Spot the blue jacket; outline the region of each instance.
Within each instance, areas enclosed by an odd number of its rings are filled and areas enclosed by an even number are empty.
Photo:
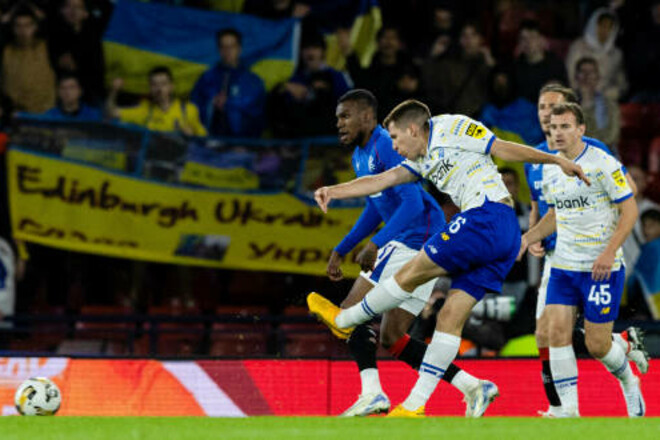
[[[237,68],[230,68],[220,63],[204,73],[197,81],[191,94],[191,101],[196,104],[200,112],[200,119],[207,129],[210,135],[224,136],[257,137],[261,135],[265,124],[265,106],[266,92],[262,80],[255,74],[241,66]],[[221,114],[215,114],[213,102],[214,97],[224,88],[227,92],[227,99],[224,110]]]
[[[44,116],[52,119],[74,121],[102,121],[102,114],[100,110],[82,103],[80,106],[79,111],[73,114],[64,112],[59,106],[54,107],[50,109],[43,114]]]

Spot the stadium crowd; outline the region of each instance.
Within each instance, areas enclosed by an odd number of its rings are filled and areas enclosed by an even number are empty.
[[[449,0],[379,1],[383,24],[375,37],[375,52],[369,66],[363,66],[349,40],[350,31],[341,25],[332,34],[343,58],[343,71],[330,66],[326,55],[328,36],[313,13],[316,4],[287,0],[245,0],[241,12],[271,19],[294,18],[302,21],[299,63],[292,77],[267,91],[262,79],[241,62],[242,36],[237,30],[220,26],[215,38],[218,62],[199,77],[189,97],[174,94],[178,73],[175,66],[162,65],[147,72],[151,92],[145,97],[123,92],[123,78],[107,78],[103,50],[103,32],[112,14],[113,0],[9,1],[0,1],[0,116],[3,129],[9,129],[15,115],[38,114],[60,121],[114,121],[139,125],[151,130],[198,136],[250,138],[293,138],[336,135],[335,109],[338,97],[354,87],[371,90],[379,100],[379,121],[403,99],[414,98],[427,102],[433,113],[461,113],[480,120],[502,138],[535,145],[544,139],[537,117],[536,104],[540,88],[553,81],[571,86],[577,94],[586,117],[586,135],[602,140],[619,156],[637,185],[640,219],[624,248],[630,272],[660,273],[660,128],[660,0],[617,0],[545,1],[499,0],[463,2]],[[327,280],[299,275],[194,269],[175,272],[162,265],[113,260],[33,246],[29,263],[18,257],[16,311],[21,314],[53,309],[78,314],[86,305],[96,304],[152,313],[168,313],[173,310],[212,315],[218,307],[238,304],[266,308],[264,314],[298,314],[295,308],[308,290],[340,291]],[[520,313],[492,326],[484,345],[499,350],[506,338],[528,332],[533,323],[534,287],[539,278],[537,261],[524,262],[514,267],[504,295],[514,297]],[[502,163],[502,172],[515,200],[522,229],[529,212],[523,173]],[[651,319],[635,276],[631,276],[624,319]],[[222,9],[231,2],[207,0],[160,1],[183,7]],[[7,206],[3,201],[2,236],[10,241]]]

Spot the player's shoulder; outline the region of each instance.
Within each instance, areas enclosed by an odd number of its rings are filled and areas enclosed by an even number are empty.
[[[601,150],[610,155],[614,155],[613,154],[611,150],[606,144],[601,141],[597,139],[585,136],[583,136],[582,139],[586,144],[597,149]]]

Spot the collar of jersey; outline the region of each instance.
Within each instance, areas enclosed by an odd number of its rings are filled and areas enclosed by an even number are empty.
[[[588,145],[585,141],[584,143],[584,148],[582,151],[573,161],[575,163],[586,153],[589,147],[589,143]]]
[[[375,145],[378,140],[381,134],[381,130],[385,130],[381,126],[377,124],[369,140],[365,145],[366,146],[362,147],[366,149],[373,145]]]
[[[431,117],[428,121],[429,123],[429,136],[427,146],[427,156],[430,150],[430,147],[433,134],[433,121]]]

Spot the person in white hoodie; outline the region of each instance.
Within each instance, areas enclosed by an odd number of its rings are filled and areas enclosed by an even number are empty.
[[[572,43],[566,58],[566,65],[570,82],[573,89],[577,88],[575,72],[577,63],[581,58],[588,57],[594,58],[597,62],[601,76],[598,88],[601,92],[616,100],[626,92],[628,86],[625,75],[622,51],[614,45],[619,27],[618,19],[608,8],[598,8],[591,16],[586,26],[583,36]]]

